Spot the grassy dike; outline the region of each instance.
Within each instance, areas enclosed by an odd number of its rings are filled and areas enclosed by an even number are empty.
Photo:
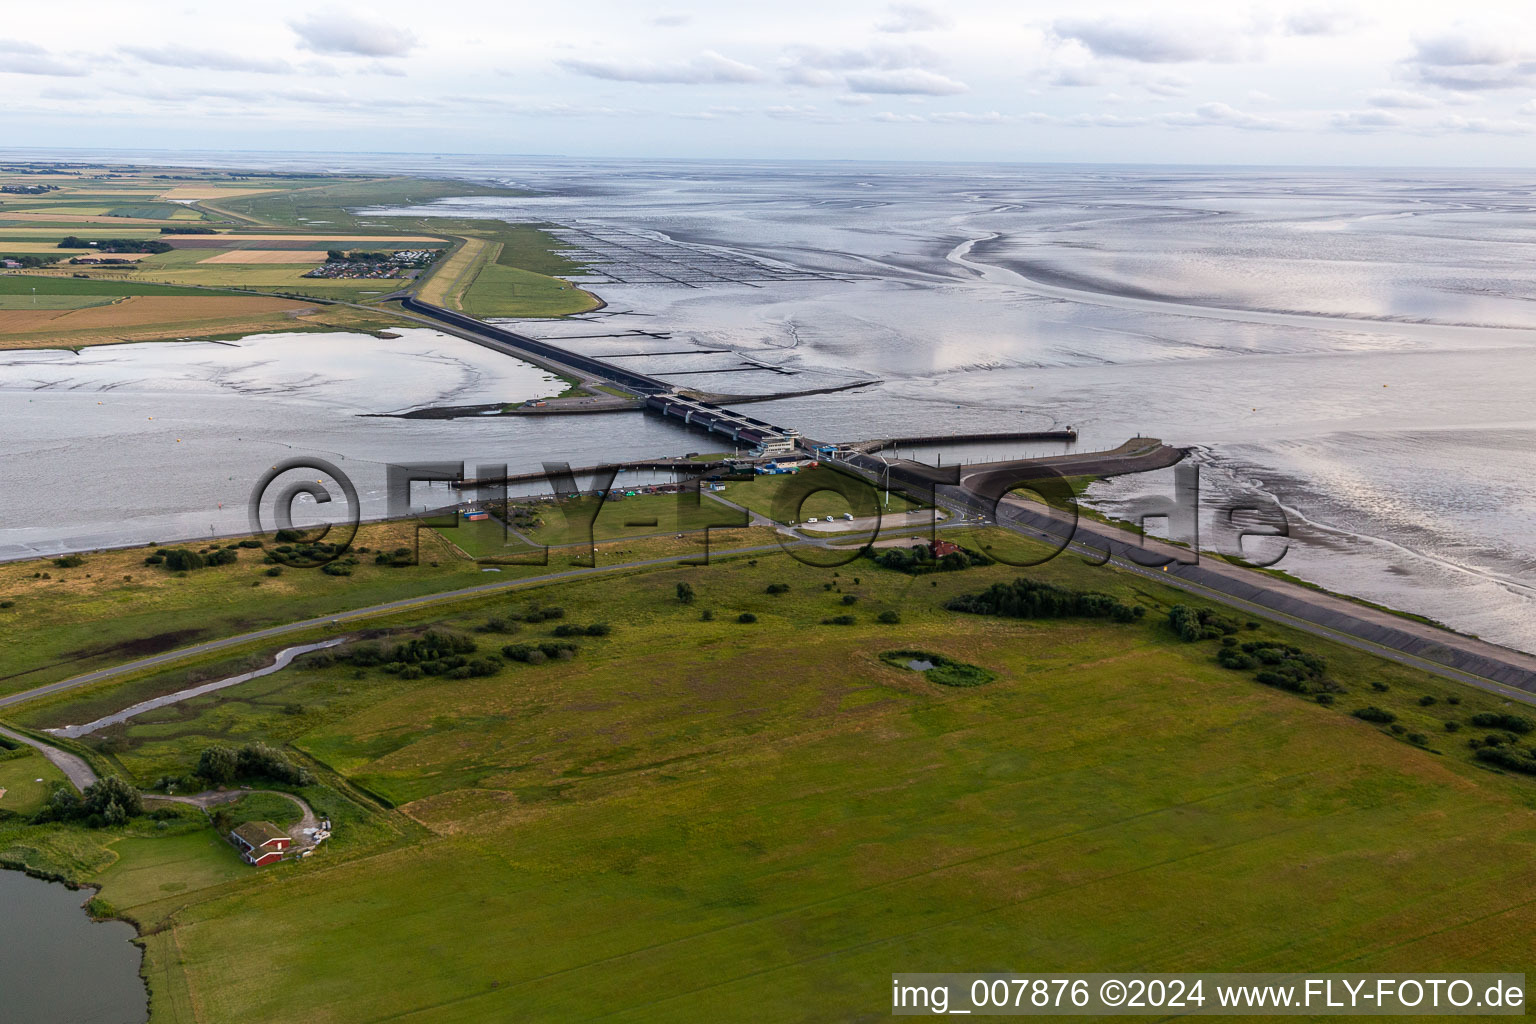
[[[1239,635],[1294,644],[1324,657],[1344,693],[1326,707],[1216,665],[1217,642],[1183,643],[1165,624],[1171,604],[1201,604],[1160,584],[1065,556],[1026,573],[1030,578],[1104,592],[1148,610],[1140,622],[1004,620],[945,611],[945,599],[1021,575],[1005,565],[912,577],[860,562],[814,569],[777,552],[558,583],[370,620],[385,645],[433,628],[472,637],[485,649],[548,640],[558,624],[610,623],[610,635],[578,638],[573,660],[507,665],[487,679],[408,678],[317,657],[246,685],[155,712],[93,739],[96,755],[143,784],[188,770],[204,744],[260,739],[286,748],[320,775],[311,799],[342,819],[335,842],[306,863],[247,870],[196,821],[96,830],[0,821],[0,856],[103,886],[100,898],[143,929],[156,1020],[563,1020],[600,1013],[635,1021],[698,1016],[771,1021],[883,1014],[892,969],[1194,969],[1521,969],[1534,937],[1520,894],[1531,891],[1536,781],[1483,769],[1445,722],[1505,708],[1492,696],[1268,623]],[[7,718],[28,729],[64,724],[186,681],[169,672],[13,708]],[[881,656],[897,649],[929,651],[996,677],[980,686],[943,687]],[[960,538],[971,548],[1032,553],[1036,546],[1016,535],[985,529]],[[1352,717],[1365,704],[1393,711],[1405,734]],[[563,617],[532,624],[525,613],[553,605]]]

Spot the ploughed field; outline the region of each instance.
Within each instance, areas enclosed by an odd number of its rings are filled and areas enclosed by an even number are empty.
[[[84,750],[143,784],[191,771],[203,746],[267,741],[314,768],[313,799],[340,819],[335,841],[304,863],[240,872],[190,824],[156,832],[0,823],[0,859],[26,846],[36,865],[58,860],[143,925],[157,1020],[269,1021],[669,1019],[823,1020],[884,1016],[892,970],[1520,970],[1530,953],[1536,780],[1487,770],[1466,745],[1476,716],[1511,712],[1491,696],[1268,624],[1230,622],[1234,642],[1180,639],[1168,614],[1175,605],[1207,608],[1158,583],[1062,557],[1034,570],[998,565],[912,575],[859,560],[817,569],[775,552],[563,582],[370,621],[357,644],[306,656],[285,671],[142,716],[93,738]],[[1019,619],[947,610],[946,601],[1019,579],[1106,594],[1141,617]],[[189,682],[170,672],[25,705],[7,717],[26,728],[60,726]],[[1240,645],[1297,647],[1326,663],[1328,705],[1217,662]],[[493,673],[430,674],[401,652],[428,632],[470,639]],[[972,550],[1014,557],[1041,553],[1022,538],[988,530],[945,533]],[[1371,706],[1402,731],[1351,714]],[[910,664],[959,667],[936,676]]]

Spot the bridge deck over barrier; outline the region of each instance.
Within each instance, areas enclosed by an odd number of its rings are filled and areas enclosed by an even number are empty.
[[[685,425],[695,426],[710,432],[724,434],[737,441],[759,446],[776,443],[794,443],[798,436],[798,431],[776,426],[760,419],[727,409],[709,402],[671,392],[663,394],[651,394],[646,399],[646,407],[666,417],[681,420]]]
[[[467,315],[439,307],[409,296],[401,299],[402,305],[407,309],[457,327],[474,335],[485,345],[501,349],[509,354],[555,363],[604,380],[624,389],[644,395],[671,391],[673,386],[662,380],[622,368],[616,365],[527,337]]]

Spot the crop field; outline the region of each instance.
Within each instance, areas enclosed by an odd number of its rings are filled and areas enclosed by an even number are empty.
[[[121,340],[121,333],[173,337],[209,329],[232,330],[273,324],[275,317],[294,317],[314,310],[297,300],[250,296],[223,297],[200,295],[180,297],[132,296],[108,304],[58,310],[23,308],[0,309],[0,347],[34,347],[51,339],[75,339],[76,344],[86,344],[91,339]]]
[[[230,249],[213,255],[200,258],[197,262],[201,264],[299,264],[324,262],[328,256],[326,250],[282,250]]]
[[[1214,641],[1182,643],[1164,622],[1169,605],[1190,599],[1157,583],[1062,558],[1030,572],[1032,578],[1104,591],[1148,610],[1140,622],[1000,619],[945,611],[944,600],[1019,574],[1004,566],[912,577],[857,562],[826,570],[767,555],[555,584],[377,622],[404,638],[430,625],[472,637],[485,649],[549,639],[556,624],[611,623],[611,636],[577,638],[574,659],[509,665],[488,679],[416,679],[319,660],[149,716],[105,739],[103,755],[141,780],[188,768],[203,744],[262,738],[309,756],[338,796],[353,787],[383,796],[395,810],[325,796],[352,816],[336,835],[350,844],[271,871],[227,874],[207,831],[127,837],[104,858],[66,834],[45,833],[30,856],[72,861],[108,902],[152,927],[147,959],[158,1019],[298,1021],[664,1019],[856,1019],[887,1012],[889,973],[905,964],[1068,971],[1115,964],[1129,971],[1224,969],[1392,971],[1523,968],[1536,931],[1518,896],[1536,882],[1536,782],[1481,770],[1438,724],[1499,706],[1496,698],[1268,624],[1245,633],[1318,652],[1347,691],[1329,708],[1217,665]],[[982,686],[947,688],[881,658],[894,647],[928,650],[995,674]],[[1369,702],[1438,737],[1425,748],[1347,713]],[[106,698],[98,691],[78,710],[63,702],[13,715],[32,725],[81,718]],[[964,538],[967,545],[1032,549],[1028,541],[989,530]],[[555,604],[564,616],[535,624],[518,618]],[[695,588],[692,604],[676,599],[678,582]],[[845,610],[854,624],[823,624]]]

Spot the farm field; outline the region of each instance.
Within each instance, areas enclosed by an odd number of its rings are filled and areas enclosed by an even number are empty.
[[[96,754],[142,782],[189,768],[203,744],[260,738],[311,759],[350,818],[336,846],[301,864],[226,876],[202,833],[116,838],[106,857],[92,851],[102,832],[44,832],[30,854],[103,885],[101,898],[145,925],[156,1020],[314,1020],[418,1020],[721,1019],[744,1020],[856,1019],[886,1012],[890,971],[915,963],[936,969],[1151,970],[1521,970],[1536,935],[1517,898],[1534,880],[1536,781],[1482,770],[1440,724],[1499,707],[1494,697],[1268,624],[1241,633],[1314,651],[1346,692],[1329,708],[1217,665],[1215,641],[1184,643],[1165,624],[1168,607],[1188,597],[1141,578],[1061,558],[1028,572],[1031,579],[1102,591],[1148,610],[1141,621],[995,619],[944,610],[945,600],[1020,575],[1004,566],[912,577],[861,562],[820,570],[776,554],[560,583],[376,621],[384,645],[436,628],[473,638],[483,650],[550,639],[557,624],[612,623],[610,636],[574,638],[575,658],[505,666],[492,678],[412,678],[315,658],[244,686],[151,714],[99,740]],[[934,652],[996,674],[982,687],[944,688],[879,657],[894,646]],[[8,717],[33,727],[83,719],[109,692],[15,709]],[[1347,713],[1370,703],[1434,738],[1421,746]],[[1033,548],[1026,540],[989,529],[964,538],[967,546]],[[0,826],[0,858],[13,856],[18,834]],[[560,619],[526,622],[529,612],[559,605]],[[821,624],[842,611],[856,616],[852,625]]]

